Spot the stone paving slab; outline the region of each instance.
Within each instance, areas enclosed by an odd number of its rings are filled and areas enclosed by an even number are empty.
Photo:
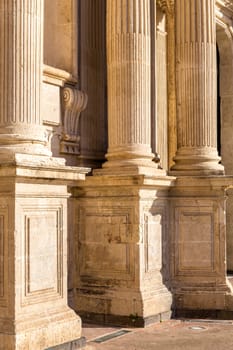
[[[199,320],[195,321],[187,320],[172,320],[153,325],[143,329],[116,328],[114,327],[110,328],[95,326],[84,325],[83,334],[87,339],[87,343],[86,350],[156,350],[226,350],[233,349],[233,321],[229,321]],[[94,340],[106,335],[110,335],[122,329],[130,330],[131,332],[125,334],[100,343],[95,343]]]

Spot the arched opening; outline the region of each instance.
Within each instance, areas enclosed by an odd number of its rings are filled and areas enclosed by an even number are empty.
[[[217,25],[217,57],[218,79],[218,84],[217,88],[218,96],[218,119],[217,126],[218,130],[217,134],[218,148],[220,154],[222,158],[222,163],[224,166],[226,175],[233,175],[233,136],[232,138],[233,130],[233,39],[226,26]],[[227,269],[228,273],[233,273],[233,189],[229,189],[227,192],[228,196],[226,208],[226,235],[227,257]]]

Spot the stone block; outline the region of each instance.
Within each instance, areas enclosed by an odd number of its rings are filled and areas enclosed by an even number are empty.
[[[34,164],[30,164],[29,157],[23,158],[18,155],[18,160],[6,166],[2,165],[0,172],[0,271],[0,350],[43,350],[47,348],[74,341],[81,337],[81,318],[67,306],[67,200],[68,196],[66,183],[69,170],[73,171],[74,169],[60,165],[55,160],[50,162],[53,168],[48,168],[49,161],[43,166],[44,157],[33,157]],[[17,174],[21,171],[21,175]]]
[[[172,301],[171,294],[166,284],[169,266],[165,246],[168,246],[168,217],[166,193],[166,182],[163,184],[162,196],[158,196],[156,184],[150,187],[137,185],[134,177],[127,178],[120,176],[115,176],[110,179],[106,175],[106,182],[103,187],[103,178],[99,176],[90,177],[83,185],[81,192],[74,188],[72,199],[73,211],[76,215],[74,227],[76,231],[73,235],[78,242],[77,252],[72,254],[76,262],[76,274],[71,284],[73,296],[72,305],[86,320],[97,319],[107,322],[113,318],[123,321],[135,316],[144,324],[146,319],[170,310]],[[130,183],[126,188],[125,181]],[[80,197],[75,197],[78,192]],[[158,185],[161,186],[161,178]]]

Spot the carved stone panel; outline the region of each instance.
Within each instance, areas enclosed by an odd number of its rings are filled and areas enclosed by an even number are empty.
[[[23,271],[23,277],[24,293],[22,303],[25,304],[38,302],[38,299],[44,301],[53,298],[62,297],[63,292],[62,289],[63,274],[62,259],[63,249],[61,212],[61,208],[56,207],[52,208],[39,208],[35,210],[26,209],[24,213],[24,240],[23,244],[24,248]]]
[[[217,256],[219,255],[217,242],[215,222],[217,222],[215,215],[214,208],[210,207],[181,206],[175,208],[175,257],[176,255],[175,272],[176,275],[186,275],[188,276],[197,274],[205,275],[206,273],[209,275],[214,274],[216,271]]]
[[[162,269],[162,221],[163,220],[162,213],[158,213],[154,215],[148,214],[145,215],[145,272],[154,272]]]
[[[125,280],[132,279],[132,273],[133,269],[132,262],[132,249],[130,244],[132,225],[130,224],[131,218],[130,208],[125,208],[120,210],[117,208],[106,209],[102,207],[101,211],[95,208],[81,208],[79,211],[79,248],[80,258],[79,262],[80,268],[80,274],[82,277],[89,276],[95,276],[95,278],[106,278],[123,279]]]

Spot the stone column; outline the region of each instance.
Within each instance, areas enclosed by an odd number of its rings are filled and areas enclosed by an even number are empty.
[[[81,152],[78,158],[78,164],[82,166],[89,166],[93,168],[99,168],[104,161],[104,157],[107,150],[107,112],[106,75],[106,0],[81,0],[80,3],[80,64],[80,88],[88,94],[88,102],[87,107],[82,113],[80,120],[80,146]]]
[[[35,350],[76,348],[84,342],[81,336],[81,319],[67,306],[67,201],[68,197],[67,184],[70,180],[76,181],[85,178],[85,173],[90,170],[65,166],[65,159],[49,157],[50,152],[47,148],[47,137],[41,121],[40,100],[41,101],[43,9],[43,0],[0,0],[0,157],[0,312],[0,350],[14,350],[31,349]],[[73,133],[73,129],[64,130]]]
[[[216,97],[216,40],[215,17],[215,1],[211,0],[204,1],[200,0],[193,1],[177,0],[175,4],[176,34],[176,79],[177,97],[178,149],[175,158],[175,165],[171,168],[176,174],[187,175],[223,174],[224,170],[223,166],[219,164],[220,158],[217,153],[216,144],[217,139],[216,128],[217,124],[216,117],[217,106]]]
[[[43,38],[43,0],[26,0],[22,1],[16,0],[11,0],[7,1],[1,1],[0,6],[0,87],[1,91],[0,98],[0,154],[21,153],[27,153],[41,155],[50,155],[47,146],[47,134],[41,123],[41,113],[40,109],[41,93]]]
[[[144,0],[107,0],[107,62],[108,84],[108,134],[109,146],[107,156],[108,161],[102,166],[106,168],[117,169],[124,167],[128,167],[135,168],[138,173],[140,167],[151,167],[156,168],[156,164],[151,160],[155,157],[151,150],[151,52],[150,48],[151,44],[150,31],[150,0]]]

